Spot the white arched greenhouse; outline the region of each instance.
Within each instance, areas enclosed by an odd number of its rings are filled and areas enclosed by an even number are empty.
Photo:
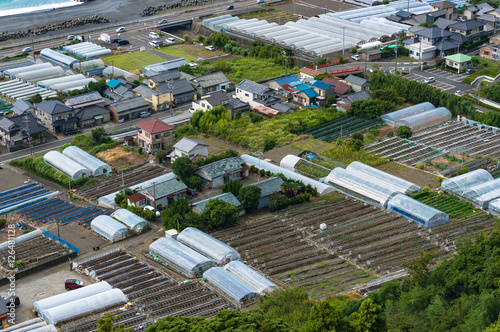
[[[114,288],[105,281],[103,281],[94,284],[88,285],[84,287],[73,290],[69,292],[66,292],[37,301],[33,302],[34,310],[40,312],[63,304],[81,299],[90,296],[107,291]]]
[[[496,213],[497,215],[500,214],[500,198],[496,199],[495,199],[489,202],[488,207],[488,209]]]
[[[234,249],[228,245],[193,227],[187,227],[177,237],[178,241],[194,249],[215,261],[219,265],[224,265],[233,260],[240,260],[241,258],[240,254]]]
[[[211,285],[220,291],[225,294],[234,301],[238,303],[244,302],[251,299],[256,297],[257,293],[248,285],[224,269],[220,267],[212,267],[203,274],[203,278]]]
[[[318,180],[325,178],[332,170],[322,166],[311,162],[307,160],[297,156],[293,155],[287,155],[282,159],[280,163],[280,167],[284,168],[293,172],[302,174],[302,175]]]
[[[55,84],[54,83],[51,87],[52,90],[60,91],[64,91],[69,89],[72,90],[79,90],[85,87],[91,82],[98,82],[93,78],[84,78],[86,79]]]
[[[406,218],[417,222],[428,228],[449,222],[449,218],[448,214],[434,208],[402,194],[398,194],[389,200],[388,205],[388,209]]]
[[[500,177],[498,179],[479,184],[472,187],[463,193],[462,197],[470,201],[484,209],[488,207],[489,202],[497,198],[500,198]]]
[[[399,120],[403,118],[411,116],[422,113],[435,108],[435,106],[427,101],[422,103],[418,104],[407,107],[397,111],[392,112],[387,114],[381,115],[382,120],[387,123],[392,125],[396,125]]]
[[[110,216],[118,220],[129,228],[136,232],[140,232],[149,227],[149,222],[141,217],[126,209],[119,209]]]
[[[232,261],[224,266],[224,269],[248,285],[257,293],[264,295],[265,293],[269,293],[279,288],[277,285],[270,281],[261,274],[250,267],[244,263],[240,261]]]
[[[155,258],[161,259],[163,263],[170,266],[184,275],[188,277],[195,277],[200,276],[207,270],[215,265],[213,260],[206,257],[192,249],[172,238],[167,237],[163,237],[152,243],[149,248],[149,253]]]
[[[483,169],[479,169],[445,180],[441,184],[441,189],[452,193],[460,196],[467,190],[476,185],[493,180],[493,177],[490,173]]]
[[[339,191],[355,197],[368,203],[377,205],[382,207],[386,207],[387,203],[391,197],[399,192],[393,188],[373,179],[369,179],[357,174],[343,169],[337,166],[327,177],[327,181],[330,183]]]
[[[387,185],[402,193],[406,195],[410,195],[421,191],[421,187],[411,182],[405,180],[398,177],[382,171],[357,161],[355,161],[347,166],[346,170],[357,174],[363,177],[377,181]]]
[[[108,165],[102,161],[76,146],[68,146],[63,150],[62,154],[88,169],[93,176],[100,176],[112,170],[112,167]]]
[[[40,311],[40,316],[46,321],[52,324],[56,324],[65,321],[93,312],[121,304],[127,303],[127,296],[119,289],[112,289],[107,291],[103,292],[70,302],[44,310]]]
[[[57,151],[50,151],[43,156],[44,162],[50,165],[65,174],[73,180],[75,180],[90,174],[90,171],[83,166],[64,155]]]
[[[91,225],[91,229],[97,234],[103,237],[111,242],[116,242],[121,240],[125,238],[129,230],[126,226],[112,218],[106,215],[100,215],[92,220]]]
[[[6,70],[3,73],[4,76],[11,78],[15,78],[17,74],[25,72],[28,72],[41,69],[54,67],[51,63],[42,63],[38,64],[34,64],[29,66],[19,67],[14,68]]]
[[[399,125],[406,125],[412,128],[413,131],[415,132],[427,127],[436,126],[448,121],[451,120],[451,113],[448,109],[443,107],[439,107],[425,112],[404,118],[399,121]]]
[[[41,80],[49,79],[49,78],[65,76],[66,75],[65,70],[58,66],[53,67],[45,68],[37,70],[20,73],[16,76],[18,79],[27,82],[35,83]]]
[[[80,61],[76,59],[66,55],[60,53],[49,48],[46,48],[41,50],[40,54],[42,58],[49,60],[49,61],[68,68],[71,68],[74,64],[79,62]]]
[[[38,86],[43,88],[50,89],[53,85],[61,83],[73,82],[74,81],[83,80],[87,78],[82,74],[78,74],[76,75],[70,75],[51,79],[39,81],[37,84]]]
[[[124,70],[120,68],[112,66],[108,66],[103,70],[102,74],[107,77],[113,77],[122,76],[128,81],[133,81],[139,79],[139,76],[130,72]]]

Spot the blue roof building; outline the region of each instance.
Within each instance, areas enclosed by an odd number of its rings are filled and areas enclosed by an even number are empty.
[[[110,80],[105,84],[108,86],[113,89],[114,89],[120,85],[120,84],[124,84],[124,83],[116,79],[112,79]]]

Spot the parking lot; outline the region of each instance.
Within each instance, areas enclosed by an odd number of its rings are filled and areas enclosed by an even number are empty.
[[[145,29],[142,29],[137,31],[127,31],[123,33],[114,33],[110,34],[111,39],[116,38],[127,39],[130,43],[130,45],[121,46],[123,47],[121,48],[132,51],[137,51],[144,47],[144,49],[149,50],[155,49],[148,43],[158,39],[154,39],[149,36],[149,31]],[[169,45],[166,41],[167,38],[173,38],[178,41],[183,41],[182,38],[171,33],[162,31],[160,37],[161,42],[162,41],[164,45]],[[169,57],[167,54],[165,57]],[[175,58],[171,57],[173,59]]]
[[[454,74],[449,72],[434,68],[430,68],[423,71],[417,70],[412,70],[410,74],[403,76],[408,79],[420,82],[425,82],[423,81],[430,77],[434,77],[436,81],[428,84],[443,91],[450,93],[454,93],[458,91],[465,93],[472,91],[474,88],[473,86],[462,82],[462,80],[468,75],[464,74]]]

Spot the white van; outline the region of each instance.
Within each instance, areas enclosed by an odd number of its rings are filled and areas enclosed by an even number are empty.
[[[153,47],[155,48],[156,47],[161,47],[163,46],[163,42],[160,40],[152,40],[154,41],[150,41],[148,44]]]
[[[158,39],[160,39],[160,36],[155,32],[150,32],[149,34],[149,38]]]
[[[166,42],[170,44],[173,44],[177,41],[173,38],[166,38]]]

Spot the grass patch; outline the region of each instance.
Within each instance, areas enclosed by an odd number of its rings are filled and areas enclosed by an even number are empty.
[[[493,78],[497,75],[498,75],[499,72],[497,68],[487,67],[489,68],[484,68],[481,70],[474,73],[463,79],[463,83],[471,84],[477,77],[485,75],[485,76],[489,76]]]
[[[286,72],[285,68],[266,59],[242,58],[237,59],[230,60],[231,70],[225,73],[228,79],[236,83],[240,83],[243,79],[247,79],[258,82],[278,77],[284,76]],[[288,75],[295,74],[299,71],[298,66],[293,68],[288,68]]]
[[[354,161],[358,161],[373,167],[384,164],[388,161],[374,154],[369,153],[362,149],[356,151],[348,144],[343,143],[341,146],[336,144],[334,148],[322,152],[322,155],[344,163],[348,164]]]
[[[339,193],[335,192],[322,196],[318,197],[315,201],[312,202],[313,205],[318,204],[323,204],[329,202],[341,201],[343,198],[343,196]]]
[[[175,57],[181,58],[185,58],[189,62],[194,61],[201,57],[204,58],[208,58],[214,56],[213,52],[204,49],[200,49],[192,51],[182,48],[183,45],[174,45],[172,46],[164,47],[156,50],[159,52]]]
[[[165,61],[165,59],[148,51],[141,52],[137,51],[135,52],[125,53],[102,58],[103,61],[109,64],[113,63],[113,65],[122,69],[127,70],[140,70],[144,66]]]

